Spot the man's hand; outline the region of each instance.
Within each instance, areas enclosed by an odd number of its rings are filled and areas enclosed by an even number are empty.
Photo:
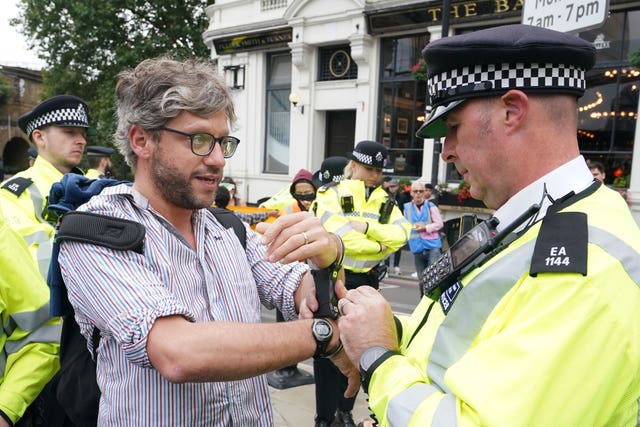
[[[360,386],[360,375],[358,366],[352,363],[344,349],[330,359],[334,364],[348,379],[348,384],[344,394],[345,398],[353,397],[355,396]]]
[[[338,303],[341,315],[338,321],[342,341],[347,354],[354,366],[359,366],[361,355],[367,348],[378,345],[394,351],[398,351],[397,335],[396,328],[391,307],[381,294],[373,288],[368,286],[362,286],[345,292],[344,288],[337,289],[341,298]]]
[[[271,262],[288,263],[305,258],[318,268],[325,268],[329,266],[341,256],[342,245],[339,237],[325,230],[320,220],[308,212],[300,212],[279,217],[276,221],[270,224],[266,223],[260,223],[256,225],[256,231],[263,234],[262,243],[268,245],[267,252],[267,260]]]

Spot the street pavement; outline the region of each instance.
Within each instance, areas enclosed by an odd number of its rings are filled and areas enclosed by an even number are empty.
[[[275,427],[301,427],[314,426],[315,408],[315,384],[310,384],[284,389],[270,388],[274,413]],[[390,267],[391,274],[382,282],[399,286],[405,286],[417,288],[417,279],[411,277],[411,273],[415,272],[413,261],[413,256],[410,251],[404,250],[400,261],[401,275],[395,275]],[[367,418],[370,413],[368,408],[365,394],[360,388],[352,414],[356,424],[360,421]],[[313,363],[311,358],[297,365],[299,370],[313,373]]]

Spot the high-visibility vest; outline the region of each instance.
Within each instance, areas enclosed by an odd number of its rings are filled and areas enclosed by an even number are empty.
[[[334,184],[325,185],[319,189],[311,209],[322,222],[326,230],[334,233],[342,238],[345,246],[344,268],[356,272],[366,272],[380,263],[387,255],[400,249],[406,243],[410,233],[411,225],[406,219],[385,190],[381,187],[375,188],[367,199],[365,186],[362,180],[347,179]],[[349,222],[351,220],[369,223],[366,235],[352,228]],[[381,208],[387,202],[394,203],[387,221],[380,222]]]
[[[43,218],[43,213],[51,187],[56,182],[62,178],[63,174],[58,170],[42,156],[38,156],[33,166],[19,173],[2,183],[0,191],[0,207],[8,225],[23,237],[44,278],[47,277],[49,263],[51,256],[52,240],[54,236],[54,227]]]
[[[15,424],[53,376],[59,368],[59,343],[61,330],[60,319],[49,316],[49,289],[41,276],[33,266],[28,250],[23,239],[0,218],[0,296],[2,322],[0,356],[0,410]]]
[[[537,223],[500,253],[462,278],[460,287],[450,288],[437,302],[424,297],[412,315],[401,319],[400,354],[389,357],[373,372],[369,385],[369,404],[382,426],[610,426],[637,426],[639,410],[640,380],[640,232],[623,198],[603,185],[598,190],[563,209],[558,215],[568,212],[581,212],[587,216],[580,235],[586,247],[586,274],[567,272],[538,272],[534,277],[530,273],[533,254],[552,267],[569,261],[562,245],[552,248],[548,254],[535,252],[542,222]]]

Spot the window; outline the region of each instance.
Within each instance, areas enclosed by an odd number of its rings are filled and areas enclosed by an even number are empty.
[[[604,183],[626,189],[629,184],[638,107],[638,96],[640,84],[640,70],[629,65],[628,56],[640,48],[640,11],[629,12],[613,13],[602,28],[580,33],[581,38],[594,43],[597,50],[596,67],[587,73],[587,89],[584,96],[578,100],[579,113],[578,136],[580,150],[586,159],[600,161],[605,167],[606,178]]]
[[[382,39],[380,99],[378,135],[378,141],[382,142],[389,149],[390,168],[386,168],[385,173],[406,176],[418,177],[422,175],[423,152],[423,139],[415,136],[416,131],[424,123],[426,104],[426,82],[412,73],[412,68],[421,60],[421,51],[429,39],[429,35],[423,34]]]
[[[263,171],[267,173],[287,174],[289,167],[290,119],[291,104],[288,99],[291,88],[291,57],[289,53],[276,53],[268,55],[268,61],[266,97],[266,136]]]
[[[343,46],[336,46],[321,48],[319,50],[319,72],[318,81],[325,81],[338,80],[357,79],[357,64],[353,60],[350,53],[350,48],[348,44]]]

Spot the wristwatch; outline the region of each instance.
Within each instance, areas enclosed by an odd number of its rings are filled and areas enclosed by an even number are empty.
[[[381,346],[374,346],[366,349],[360,359],[360,374],[362,387],[365,393],[368,393],[369,382],[374,371],[380,364],[390,357],[398,353]]]
[[[333,328],[330,322],[323,318],[318,318],[313,320],[312,327],[312,333],[316,341],[317,348],[315,353],[313,357],[316,358],[325,356],[327,347],[333,335]]]

